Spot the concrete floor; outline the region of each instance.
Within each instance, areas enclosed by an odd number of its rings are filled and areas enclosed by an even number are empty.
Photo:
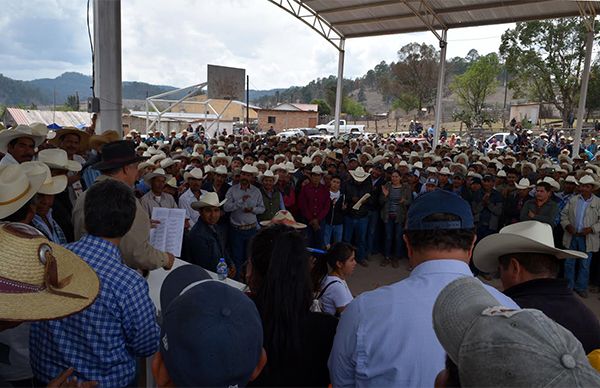
[[[385,267],[379,266],[382,256],[380,255],[370,256],[369,265],[367,268],[357,265],[353,275],[347,280],[350,289],[355,296],[363,292],[372,290],[381,286],[392,284],[409,276],[408,265],[408,260],[401,260],[399,268],[393,268],[389,265]],[[600,294],[591,292],[590,291],[588,299],[582,299],[587,306],[600,318]],[[501,290],[501,284],[498,279],[486,283],[490,284]]]

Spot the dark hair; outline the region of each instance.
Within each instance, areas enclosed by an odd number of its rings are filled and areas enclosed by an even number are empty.
[[[327,275],[329,271],[329,267],[335,270],[337,262],[345,262],[356,252],[356,248],[350,244],[343,242],[336,242],[331,247],[326,254],[315,256],[315,264],[311,274],[313,281],[313,291],[316,292],[320,291],[322,281]]]
[[[263,229],[252,238],[251,258],[253,273],[264,271],[264,265],[268,264],[262,283],[256,291],[256,303],[263,322],[265,348],[270,356],[270,364],[277,366],[289,362],[287,355],[300,355],[302,345],[301,342],[302,334],[312,301],[312,296],[309,269],[309,256],[303,235],[294,229],[281,225],[273,225]]]
[[[524,253],[514,253],[503,255],[498,258],[500,264],[505,269],[507,269],[511,259],[514,258],[518,261],[520,265],[524,267],[526,271],[533,275],[549,275],[553,277],[557,277],[560,267],[559,261],[554,255],[539,253]]]
[[[446,250],[459,249],[467,251],[471,249],[475,235],[475,228],[468,229],[444,229],[422,230],[405,230],[404,232],[414,250],[434,249],[441,250]],[[441,213],[436,213],[425,217],[423,221],[427,222],[442,221],[460,221],[459,217],[451,214]]]
[[[447,371],[447,378],[445,388],[460,388],[461,386],[460,377],[458,367],[450,358],[447,354],[445,362],[445,367]]]
[[[136,208],[136,204],[134,195],[131,189],[121,182],[113,179],[108,179],[94,184],[87,190],[84,203],[84,212],[85,228],[90,235],[107,238],[116,238],[124,236],[130,229],[135,218]]]
[[[37,203],[38,198],[36,194],[20,208],[16,211],[8,216],[2,219],[2,221],[9,222],[22,222],[26,220],[28,216],[30,211],[34,211],[32,209]]]
[[[536,184],[536,187],[543,187],[547,192],[553,191],[553,187],[547,182],[541,181]]]

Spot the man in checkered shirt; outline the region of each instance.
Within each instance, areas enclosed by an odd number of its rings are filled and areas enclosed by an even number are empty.
[[[74,375],[80,381],[97,381],[100,387],[122,387],[136,384],[136,357],[147,357],[158,351],[159,335],[155,309],[149,296],[147,283],[137,272],[124,264],[118,246],[120,238],[130,229],[136,210],[136,205],[132,190],[117,180],[105,180],[94,185],[88,190],[84,207],[86,227],[89,234],[66,247],[78,255],[95,270],[100,280],[101,289],[98,298],[88,309],[64,319],[32,324],[30,339],[31,362],[35,378],[44,385],[67,368],[75,367]]]

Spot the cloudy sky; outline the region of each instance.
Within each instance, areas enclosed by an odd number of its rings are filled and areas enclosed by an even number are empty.
[[[206,81],[206,67],[207,63],[246,68],[250,78],[252,89],[267,89],[305,84],[316,78],[337,73],[337,50],[330,44],[294,17],[265,0],[122,0],[122,55],[123,79],[182,87]],[[0,0],[0,73],[12,78],[26,80],[47,77],[53,78],[68,70],[91,74],[91,59],[86,24],[86,0]],[[352,78],[360,76],[383,60],[390,62],[396,60],[398,49],[410,42],[425,42],[438,46],[432,32],[368,38],[350,39],[346,43],[345,77]],[[501,35],[511,24],[485,27],[457,29],[448,31],[448,57],[465,56],[472,47],[483,54],[498,50]]]

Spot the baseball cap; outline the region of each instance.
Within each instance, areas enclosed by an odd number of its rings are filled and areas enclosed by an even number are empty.
[[[431,177],[427,179],[425,183],[427,185],[432,185],[437,186],[438,184],[438,179]]]
[[[500,306],[498,301],[485,289],[480,281],[473,277],[464,277],[451,282],[440,293],[433,307],[433,326],[438,339],[452,361],[458,366],[460,381],[463,386],[494,386],[517,387],[535,386],[556,387],[579,386],[600,386],[600,376],[591,366],[581,344],[571,333],[538,310],[530,309],[515,310]]]
[[[254,303],[240,291],[220,281],[213,280],[205,270],[195,265],[184,265],[173,270],[166,278],[161,288],[160,300],[161,308],[161,331],[160,350],[169,375],[176,386],[246,386],[262,355],[263,333],[261,319]]]
[[[473,217],[470,205],[462,198],[450,192],[443,190],[436,190],[431,192],[427,192],[419,196],[410,207],[407,214],[407,219],[406,230],[421,230],[444,229],[469,229],[474,227]],[[434,214],[445,214],[454,215],[461,220],[449,221],[423,221],[429,216]]]

